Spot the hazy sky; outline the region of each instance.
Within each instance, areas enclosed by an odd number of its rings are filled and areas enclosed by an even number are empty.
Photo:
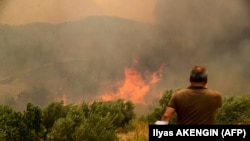
[[[142,22],[147,22],[151,23],[154,22],[154,11],[157,0],[135,0],[131,1],[123,0],[0,0],[0,23],[5,24],[10,24],[15,25],[20,24],[24,24],[32,22],[41,22],[58,23],[68,21],[80,20],[88,16],[93,15],[100,15],[117,16],[130,19],[135,20]]]

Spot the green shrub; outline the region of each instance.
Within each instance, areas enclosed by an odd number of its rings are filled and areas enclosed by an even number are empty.
[[[65,141],[70,140],[74,141],[95,140],[105,140],[114,141],[119,140],[115,132],[117,128],[122,127],[130,123],[130,122],[135,116],[134,109],[134,105],[130,102],[125,102],[122,100],[118,100],[116,101],[110,101],[106,102],[102,101],[98,102],[96,101],[89,105],[83,102],[82,104],[78,105],[67,105],[67,110],[66,116],[60,116],[60,118],[55,118],[47,116],[48,119],[52,119],[54,122],[51,128],[48,132],[46,140],[51,141]],[[62,109],[66,106],[60,105],[56,105],[62,108],[59,109]],[[49,108],[50,109],[58,109],[59,108]],[[59,114],[60,112],[65,110],[59,110]],[[52,113],[51,116],[55,116]]]
[[[167,105],[171,97],[174,92],[173,90],[167,90],[163,92],[161,99],[159,99],[158,104],[159,104],[153,111],[153,112],[147,115],[147,120],[148,120],[150,124],[152,124],[156,121],[161,119],[162,116],[165,111]],[[177,123],[176,122],[176,115],[174,115],[174,116],[171,120],[170,122],[173,124]]]
[[[128,124],[129,124],[131,120],[135,118],[134,107],[133,103],[129,101],[127,102],[122,101],[124,100],[117,100],[117,101],[99,102],[94,102],[91,106],[90,104],[90,109],[91,113],[93,113],[97,114],[101,116],[105,116],[108,114],[112,116],[117,117],[114,122],[113,125],[116,127],[124,127]]]
[[[67,114],[69,110],[66,106],[65,108],[63,101],[59,102],[53,102],[43,109],[43,115],[44,117],[43,124],[46,129],[46,132],[44,136],[46,136],[47,133],[50,132],[50,131],[54,124],[56,120],[58,120],[60,118],[66,117]]]
[[[32,103],[28,103],[27,106],[26,110],[24,112],[20,112],[14,111],[11,107],[7,106],[0,106],[0,113],[1,111],[0,120],[0,139],[4,141],[4,140],[9,141],[38,141],[43,133],[42,117],[42,113],[40,108],[31,104]]]
[[[244,95],[232,96],[224,97],[223,101],[223,105],[222,107],[218,109],[216,116],[216,124],[249,124],[250,122],[250,94],[246,94]],[[158,104],[159,104],[153,111],[153,112],[147,115],[147,119],[151,125],[153,123],[157,120],[159,120],[164,112],[167,105],[174,91],[172,90],[166,90],[163,94]],[[176,113],[173,118],[172,118],[170,122],[171,124],[175,124],[177,118]]]
[[[218,111],[216,117],[216,123],[219,124],[249,124],[250,122],[250,94],[244,94],[246,95],[225,97],[223,101],[223,105]]]
[[[115,121],[117,117],[115,117],[112,115],[108,114],[102,117],[96,114],[91,114],[90,113],[89,118],[85,119],[82,121],[80,126],[76,128],[75,133],[75,137],[76,141],[87,141],[91,140],[96,141],[117,141],[118,139],[118,138],[115,132],[115,126],[113,125],[114,119]]]

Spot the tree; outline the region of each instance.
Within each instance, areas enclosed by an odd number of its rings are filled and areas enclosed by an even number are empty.
[[[118,141],[118,138],[115,132],[116,126],[114,126],[114,120],[117,118],[112,115],[113,114],[108,113],[104,116],[100,116],[97,114],[91,113],[88,118],[83,119],[80,126],[76,128],[75,133],[75,137],[76,141],[87,141],[91,140],[96,141]]]
[[[90,112],[102,116],[100,117],[104,117],[108,114],[111,116],[115,117],[115,119],[113,125],[117,127],[123,127],[128,124],[129,124],[130,121],[135,118],[134,108],[134,104],[133,103],[129,101],[125,102],[126,101],[120,99],[115,101],[110,101],[102,102],[104,101],[99,102],[95,102],[91,105],[90,106]]]
[[[64,105],[63,101],[59,102],[53,102],[43,109],[43,115],[44,121],[43,119],[43,124],[46,130],[44,136],[45,139],[48,132],[49,133],[54,124],[58,119],[66,117],[67,114],[69,110],[67,106],[64,106]]]
[[[122,100],[118,100],[116,101],[95,101],[89,105],[83,102],[81,105],[68,105],[68,111],[65,116],[59,118],[55,120],[47,135],[47,140],[60,141],[66,141],[70,140],[74,141],[95,140],[107,140],[114,141],[118,140],[115,131],[118,127],[123,127],[129,123],[135,116],[133,103],[129,101],[125,102]]]
[[[26,109],[23,114],[23,119],[25,124],[28,131],[28,135],[22,135],[27,137],[26,138],[25,140],[36,141],[36,140],[38,141],[44,133],[44,127],[42,121],[43,120],[42,111],[39,107],[34,105],[30,103],[28,103]]]
[[[0,119],[0,136],[1,140],[12,141],[21,141],[27,139],[22,135],[27,135],[28,131],[24,122],[23,118],[23,114],[20,112],[16,112],[9,106],[4,105],[6,106],[1,105],[0,108],[0,114],[1,112]]]
[[[239,96],[235,96],[225,97],[223,101],[223,105],[218,111],[216,117],[216,123],[219,124],[248,124],[250,121],[250,94],[244,94],[246,95]]]
[[[174,92],[173,90],[167,90],[163,92],[162,96],[159,100],[158,103],[159,105],[154,109],[152,113],[148,114],[147,119],[151,125],[153,123],[156,121],[161,119],[161,117],[163,114],[169,101],[171,97]],[[175,114],[171,120],[172,125],[173,124],[176,123],[176,116]]]
[[[53,126],[50,131],[47,135],[47,136],[46,140],[51,141],[74,141],[74,131],[75,129],[73,127],[75,123],[74,122],[71,118],[67,118],[63,117],[65,118],[60,118],[56,120]]]

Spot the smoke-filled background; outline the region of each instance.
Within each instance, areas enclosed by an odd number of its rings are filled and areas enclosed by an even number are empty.
[[[174,55],[167,59],[172,65],[178,67],[172,70],[173,72],[177,72],[171,80],[172,82],[177,79],[178,74],[182,74],[192,66],[192,65],[199,64],[206,66],[209,73],[209,84],[210,86],[220,90],[225,94],[238,94],[249,90],[249,81],[247,80],[249,77],[249,52],[250,54],[249,45],[249,16],[250,12],[249,1],[238,1],[232,0],[226,1],[222,0],[216,1],[211,1],[207,0],[201,1],[197,0],[185,1],[165,0],[161,0],[156,8],[157,14],[157,18],[159,22],[162,33],[161,37],[165,37],[166,41],[165,47],[171,50]],[[187,75],[181,75],[180,79],[186,78]],[[171,51],[165,50],[163,52],[169,52]]]
[[[93,101],[95,99],[111,100],[117,98],[123,98],[144,106],[153,102],[154,98],[159,98],[164,90],[184,88],[189,85],[188,79],[190,70],[194,65],[204,65],[208,71],[208,87],[221,91],[223,95],[238,95],[249,93],[250,89],[250,23],[250,5],[248,0],[162,0],[137,0],[130,2],[125,0],[119,1],[109,0],[105,2],[98,0],[87,1],[83,0],[77,0],[73,2],[68,0],[60,1],[56,0],[50,1],[16,1],[0,0],[0,63],[0,104],[10,104],[19,109],[23,109],[28,101],[43,106],[54,100],[63,100],[67,102]]]

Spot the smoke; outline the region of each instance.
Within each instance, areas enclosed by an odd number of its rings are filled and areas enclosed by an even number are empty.
[[[4,15],[5,14],[6,6],[7,6],[9,1],[7,0],[0,0],[0,20],[3,14]]]
[[[216,1],[202,0],[204,1],[194,0],[187,1],[179,0],[160,0],[156,9],[157,17],[159,24],[168,35],[169,42],[172,42],[175,46],[187,48],[195,48],[206,45],[210,46],[217,42],[223,41],[236,40],[241,37],[242,33],[246,28],[249,24],[249,16],[247,12],[247,8],[244,4],[242,0],[238,1],[232,0],[222,0]]]
[[[17,0],[10,0],[12,1],[4,0],[0,0],[0,23],[4,24],[15,25],[25,24],[37,22],[44,22],[56,24],[65,22],[70,21],[74,21],[79,20],[85,18],[90,15],[95,15],[99,13],[100,13],[100,9],[93,0],[76,0],[72,1],[68,0],[55,0],[51,1],[45,0],[46,1],[36,0],[21,0],[23,1]]]
[[[165,45],[165,50],[166,54],[172,54],[168,61],[172,67],[169,67],[171,72],[167,72],[169,77],[166,76],[167,81],[165,85],[176,88],[183,87],[188,84],[188,79],[189,71],[193,65],[202,65],[208,68],[209,74],[209,86],[221,90],[225,95],[230,94],[237,94],[249,91],[249,82],[245,76],[249,76],[248,70],[249,63],[246,59],[249,54],[249,42],[250,38],[249,33],[250,29],[249,2],[245,0],[220,0],[216,1],[206,0],[190,0],[186,1],[180,0],[159,0],[156,9],[157,22],[161,31],[161,36],[166,40]]]
[[[19,26],[0,26],[1,67],[0,72],[1,77],[0,82],[0,89],[2,93],[9,96],[9,99],[1,100],[7,103],[15,101],[26,102],[29,100],[34,100],[42,105],[48,102],[42,102],[48,100],[68,98],[68,101],[79,101],[98,96],[104,92],[107,94],[112,94],[130,99],[139,95],[135,90],[140,90],[145,87],[147,88],[140,96],[139,101],[146,99],[149,101],[152,100],[150,96],[155,95],[154,90],[162,92],[167,89],[177,89],[189,86],[188,78],[191,68],[195,65],[202,65],[206,67],[208,71],[208,86],[212,88],[217,89],[225,95],[234,94],[243,94],[250,91],[249,73],[250,65],[249,57],[250,51],[250,29],[249,24],[250,14],[248,1],[242,0],[219,0],[215,1],[207,0],[190,0],[186,1],[174,0],[158,0],[155,10],[157,24],[153,25],[116,17],[98,16],[87,18],[81,21],[58,24],[53,25],[37,23]],[[133,82],[139,84],[134,87],[124,90],[134,90],[129,94],[112,92],[112,90],[123,90],[129,86],[126,82],[132,83],[132,81],[127,80],[128,76],[124,76],[124,70],[126,73],[126,68],[133,68],[133,59],[138,60],[138,65],[134,71],[137,79]],[[162,64],[166,64],[166,68],[159,74],[161,79],[152,85],[148,83],[151,79],[151,75],[155,73]],[[57,17],[48,17],[55,20],[61,19],[65,20],[72,15],[69,10],[58,11]],[[45,92],[48,93],[41,97],[32,94],[34,90],[38,94]],[[38,8],[42,14],[47,15],[50,11],[42,11],[43,8]],[[117,82],[124,82],[126,83],[118,85],[121,87],[116,87]],[[26,90],[33,86],[36,86],[35,89]],[[104,95],[111,99],[112,95]],[[38,7],[46,7],[44,4]],[[14,94],[14,99],[10,96]],[[67,13],[64,18],[64,13],[60,12]],[[8,91],[4,88],[8,87]]]

